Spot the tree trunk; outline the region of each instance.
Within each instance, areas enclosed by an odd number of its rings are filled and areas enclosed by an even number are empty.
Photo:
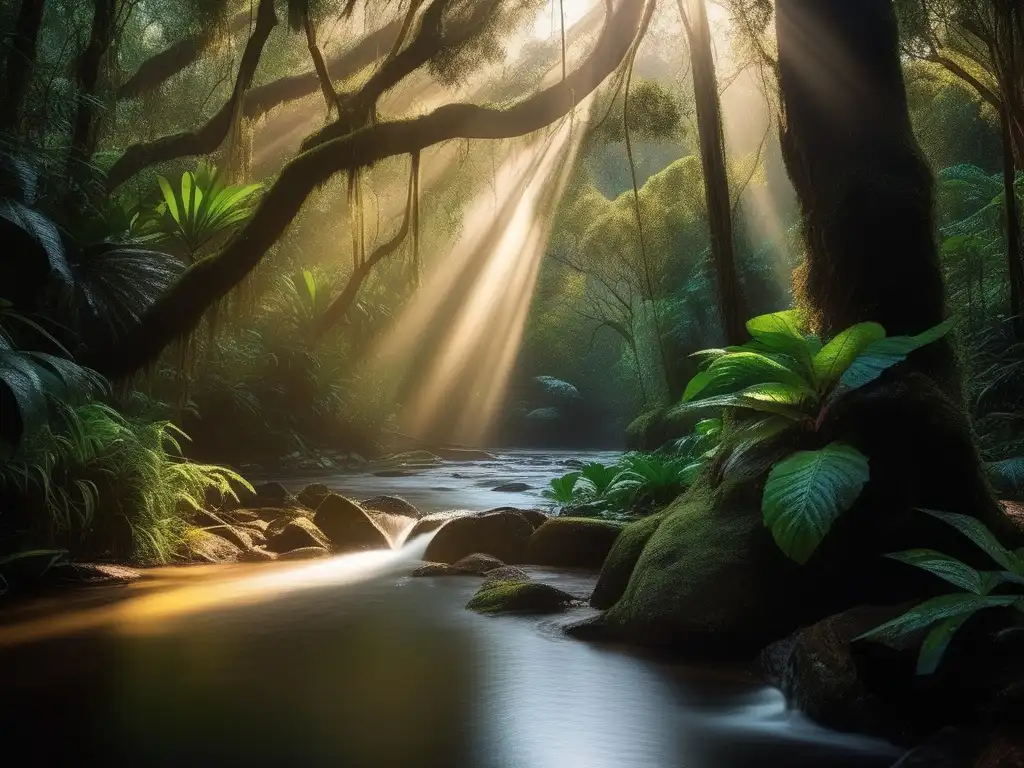
[[[1006,106],[1000,111],[1004,155],[1003,160],[1004,202],[1005,228],[1011,314],[1016,335],[1020,336],[1024,330],[1024,265],[1021,260],[1020,210],[1015,187],[1016,174],[1011,131],[1011,121]]]
[[[23,0],[17,17],[4,68],[5,90],[0,105],[0,129],[17,134],[20,124],[22,107],[32,81],[35,65],[37,43],[46,0]]]
[[[712,260],[714,264],[722,327],[727,341],[731,345],[741,345],[746,338],[745,324],[746,314],[736,266],[729,186],[721,111],[709,23],[704,0],[678,0],[688,38],[694,84],[696,114],[704,179],[706,205],[709,223]],[[690,13],[684,8],[683,2],[690,2]]]
[[[83,170],[91,155],[95,143],[97,118],[96,95],[103,58],[111,44],[114,31],[116,11],[116,0],[95,0],[89,41],[78,60],[76,68],[76,105],[68,161],[68,179],[83,178]]]
[[[934,181],[911,129],[900,58],[897,27],[890,0],[778,0],[777,9],[780,84],[784,117],[782,144],[786,165],[800,202],[807,255],[798,291],[806,308],[826,337],[863,320],[879,322],[889,334],[914,334],[940,323],[945,315],[943,278],[933,227]],[[916,352],[909,362],[962,403],[952,344],[944,340]]]

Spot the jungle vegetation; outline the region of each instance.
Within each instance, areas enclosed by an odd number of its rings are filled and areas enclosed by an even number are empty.
[[[399,386],[371,362],[376,349],[469,227],[472,201],[498,188],[496,168],[563,124],[584,126],[560,195],[545,211],[543,251],[507,399],[489,439],[550,444],[551,422],[595,423],[587,442],[633,448],[614,469],[592,464],[552,483],[550,499],[579,513],[628,517],[660,510],[684,492],[745,476],[762,485],[766,521],[786,555],[805,562],[834,535],[867,536],[842,524],[861,504],[920,505],[948,490],[941,469],[975,478],[948,494],[949,512],[970,515],[1003,536],[997,499],[1024,495],[1024,297],[1020,198],[1024,191],[1024,68],[1024,24],[1013,4],[952,0],[868,2],[882,41],[861,38],[835,2],[745,0],[601,3],[547,37],[528,34],[549,2],[430,0],[22,0],[5,5],[0,150],[0,231],[7,253],[0,268],[0,554],[30,551],[159,563],[189,557],[190,522],[208,497],[245,491],[244,466],[289,461],[318,466],[386,453],[420,381],[414,374]],[[803,13],[875,62],[859,92],[824,117],[792,27]],[[897,467],[896,446],[930,435],[934,413],[953,414],[942,461]],[[787,487],[824,482],[817,508],[801,510],[786,502]],[[893,476],[920,472],[931,492],[908,503]],[[847,434],[868,405],[863,434]],[[837,148],[834,120],[849,128]]]

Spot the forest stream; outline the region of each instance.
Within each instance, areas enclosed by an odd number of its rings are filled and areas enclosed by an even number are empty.
[[[173,765],[315,765],[504,768],[706,768],[721,766],[888,766],[899,751],[884,743],[823,730],[786,708],[781,694],[742,671],[683,667],[619,649],[594,646],[564,636],[561,626],[589,615],[583,608],[556,619],[484,617],[463,608],[479,584],[474,577],[409,578],[432,533],[394,549],[305,562],[156,568],[127,586],[95,588],[26,603],[3,616],[0,644],[7,714],[0,721],[0,734],[9,753],[32,754],[36,764]],[[516,452],[477,464],[448,464],[406,477],[382,478],[367,472],[316,478],[353,494],[400,494],[428,511],[457,507],[484,509],[497,503],[537,506],[545,480],[563,471],[569,454]],[[582,597],[589,593],[597,575],[530,568],[531,575]],[[513,480],[532,487],[506,494],[490,489]],[[60,738],[40,739],[40,724]],[[572,457],[605,460],[608,453]],[[299,485],[311,478],[278,478]]]

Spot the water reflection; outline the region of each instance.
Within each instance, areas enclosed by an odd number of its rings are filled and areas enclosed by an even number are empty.
[[[668,667],[636,655],[568,640],[547,620],[479,617],[462,608],[479,581],[473,578],[410,579],[398,569],[376,564],[373,578],[351,576],[367,564],[359,557],[309,564],[216,571],[181,569],[163,586],[121,589],[116,621],[59,637],[0,648],[4,701],[17,703],[0,723],[7,750],[32,749],[42,764],[313,766],[393,766],[463,768],[646,768],[742,766],[885,766],[892,754],[883,744],[829,734],[785,713],[779,695],[745,681]],[[584,595],[594,578],[536,571],[534,575]],[[203,605],[192,610],[154,610],[154,597],[179,605],[186,597]],[[40,745],[37,726],[42,722],[54,737]],[[145,617],[145,632],[123,619]],[[203,591],[231,599],[203,600]],[[253,600],[257,586],[269,594]]]

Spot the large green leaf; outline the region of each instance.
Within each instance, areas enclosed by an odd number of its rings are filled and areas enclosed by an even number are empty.
[[[841,332],[826,344],[813,358],[813,366],[815,382],[820,392],[836,383],[859,355],[871,344],[885,338],[885,329],[877,323],[867,322],[857,324]]]
[[[930,675],[936,671],[954,635],[970,617],[977,613],[977,608],[942,620],[929,631],[922,644],[917,661],[916,671],[917,675]]]
[[[804,324],[801,313],[796,309],[762,315],[747,321],[746,327],[752,338],[765,351],[782,353],[798,361],[810,373],[814,355],[817,351],[814,344],[806,339],[802,331]]]
[[[889,558],[927,571],[962,589],[977,595],[985,595],[997,581],[982,574],[959,560],[933,550],[925,549],[914,549],[888,555]]]
[[[670,411],[670,415],[677,415],[688,411],[711,408],[740,408],[782,415],[794,421],[803,417],[802,404],[812,394],[806,388],[770,382],[748,387],[736,393],[719,395],[680,403]]]
[[[854,503],[869,477],[868,459],[853,447],[837,441],[817,451],[800,451],[776,463],[769,474],[762,500],[764,521],[776,542],[787,556],[800,563],[806,563],[836,519]]]
[[[927,509],[921,509],[925,512],[955,528],[985,552],[1004,569],[1021,574],[1023,562],[1014,553],[1003,547],[994,534],[980,521],[970,516]]]
[[[957,593],[932,598],[916,606],[900,616],[873,629],[859,636],[855,640],[870,639],[888,642],[925,629],[940,621],[971,614],[982,609],[1011,606],[1022,598],[1012,595],[990,595],[982,596],[966,593]]]
[[[777,383],[786,384],[796,388],[807,388],[808,384],[800,374],[778,361],[760,353],[744,351],[727,354],[713,361],[706,371],[699,372],[694,378],[700,384],[694,385],[693,380],[684,393],[684,401],[738,392],[754,385],[769,383]]]
[[[875,380],[886,370],[901,362],[912,352],[945,336],[954,326],[955,320],[951,318],[915,336],[891,336],[872,342],[851,363],[840,378],[836,394],[853,390],[863,386]]]
[[[989,480],[998,492],[1010,494],[1017,494],[1024,493],[1024,457],[1015,457],[999,461],[987,462],[984,468]]]

